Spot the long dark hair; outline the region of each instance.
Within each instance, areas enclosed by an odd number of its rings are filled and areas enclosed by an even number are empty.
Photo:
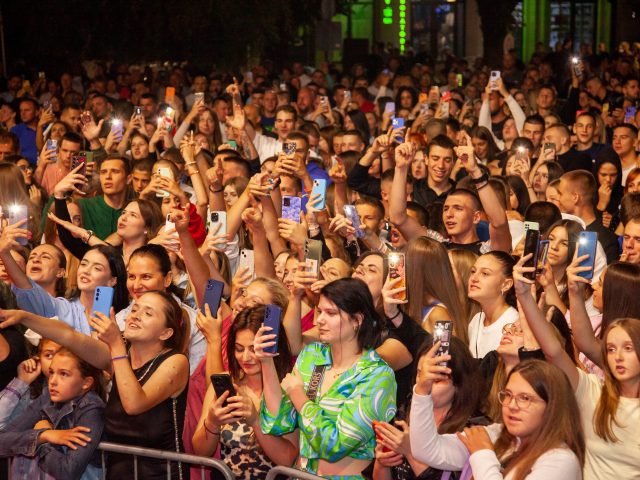
[[[633,318],[640,318],[640,279],[640,265],[623,262],[617,262],[608,266],[604,278],[602,292],[603,315],[600,333],[600,338],[604,339],[604,333],[610,323],[616,319],[628,317]]]
[[[243,378],[243,372],[235,357],[235,346],[237,334],[243,330],[250,330],[255,334],[261,326],[264,319],[265,305],[259,305],[243,310],[237,315],[233,321],[229,334],[226,351],[231,378],[237,382]],[[290,371],[293,361],[285,329],[281,329],[277,340],[278,354],[274,359],[276,370],[280,381]]]
[[[376,310],[374,305],[372,296],[367,286],[362,280],[351,278],[342,278],[334,281],[324,286],[320,291],[320,295],[325,297],[335,304],[338,308],[354,318],[358,314],[362,315],[362,322],[357,333],[357,339],[360,349],[376,348],[380,342],[383,329],[382,319]]]

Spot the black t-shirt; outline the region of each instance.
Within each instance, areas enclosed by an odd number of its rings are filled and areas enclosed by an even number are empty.
[[[396,328],[391,321],[387,321],[389,332],[388,338],[392,338],[403,344],[411,354],[413,358],[413,362],[407,366],[395,372],[395,376],[397,384],[397,397],[398,417],[403,418],[407,408],[414,382],[417,363],[416,355],[420,352],[425,343],[431,344],[431,335],[426,331],[413,319],[403,312],[402,315],[403,319],[401,325]]]
[[[593,167],[593,162],[589,154],[572,149],[563,154],[557,156],[557,160],[566,172],[583,169],[591,172]]]
[[[477,255],[481,255],[487,251],[491,250],[485,247],[486,242],[479,240],[473,243],[465,244],[456,243],[448,241],[443,243],[443,244],[447,250],[458,249],[468,250],[471,251]]]
[[[449,193],[455,188],[455,182],[449,179],[450,187],[446,192],[439,194],[429,187],[426,179],[422,180],[414,181],[413,201],[426,208],[429,205],[435,202],[444,202]]]
[[[17,368],[20,363],[27,359],[27,353],[24,335],[12,326],[1,331],[0,333],[9,346],[9,352],[6,358],[0,362],[0,390],[5,388],[17,374]]]

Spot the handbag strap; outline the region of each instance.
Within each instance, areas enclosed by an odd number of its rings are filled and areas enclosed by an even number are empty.
[[[317,398],[319,389],[323,379],[326,368],[326,365],[315,365],[312,373],[311,378],[308,385],[306,394],[309,399],[314,403]]]

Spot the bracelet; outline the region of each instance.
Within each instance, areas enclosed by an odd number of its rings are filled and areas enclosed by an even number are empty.
[[[220,436],[220,431],[215,432],[210,430],[207,426],[206,423],[206,418],[203,423],[203,425],[205,429],[205,431],[215,436]]]
[[[219,193],[224,191],[224,187],[216,190],[212,188],[212,185],[209,185],[209,191],[213,193]]]
[[[402,312],[399,308],[398,311],[394,316],[389,318],[388,316],[388,320],[392,321],[396,319]]]
[[[91,230],[87,230],[88,234],[86,239],[84,241],[85,244],[89,244],[88,243],[93,235],[94,235],[94,232]]]
[[[488,175],[485,171],[480,177],[476,179],[472,179],[473,183],[477,185],[485,181],[488,181],[489,179]]]
[[[199,170],[195,169],[197,170],[194,170],[190,173],[188,173],[189,176],[196,175],[194,174],[199,174]]]
[[[112,357],[112,361],[115,361],[123,359],[127,359],[130,357],[127,355],[120,355],[122,356],[118,356]]]
[[[476,185],[476,190],[479,190],[489,185],[489,181],[488,180],[481,184],[482,185],[476,184],[475,187]]]

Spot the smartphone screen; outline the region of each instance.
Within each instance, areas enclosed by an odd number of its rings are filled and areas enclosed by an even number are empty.
[[[388,259],[388,267],[390,280],[391,279],[401,278],[401,282],[393,288],[406,287],[405,264],[405,254],[394,252],[389,254]],[[407,300],[407,293],[405,288],[405,291],[395,295],[395,298],[402,300]]]
[[[232,382],[229,374],[224,373],[222,374],[212,374],[210,378],[211,378],[211,382],[217,397],[219,398],[223,394],[228,391],[229,393],[227,399],[236,396],[236,392]],[[227,400],[224,401],[223,407],[227,406]]]
[[[581,262],[578,266],[586,267],[590,267],[590,271],[581,272],[577,274],[585,279],[592,279],[595,263],[595,259],[597,244],[597,232],[584,231],[579,234],[578,242],[577,257],[589,255],[589,258]]]
[[[169,103],[173,101],[175,96],[175,88],[171,86],[165,88],[165,103]]]
[[[434,356],[440,356],[449,354],[450,339],[452,335],[452,330],[453,326],[452,321],[448,320],[449,321],[436,321],[434,326],[433,335],[433,342],[434,346],[440,340],[440,345]],[[447,366],[447,362],[441,362],[440,365],[443,366]]]
[[[550,243],[549,240],[541,240],[539,243],[539,248],[536,271],[536,274],[541,274],[547,261],[547,257]]]
[[[276,344],[272,346],[265,349],[265,353],[266,352],[274,354],[278,351],[277,345],[279,334],[281,322],[282,313],[282,309],[278,306],[273,304],[269,304],[265,306],[265,312],[263,322],[264,326],[271,327],[269,334],[277,335],[275,339]]]
[[[525,239],[525,243],[524,247],[523,256],[525,256],[529,254],[533,254],[532,257],[523,264],[523,267],[537,267],[539,248],[540,234],[539,230],[530,229],[526,231]],[[535,271],[533,272],[525,272],[523,277],[533,280],[535,279]]]

